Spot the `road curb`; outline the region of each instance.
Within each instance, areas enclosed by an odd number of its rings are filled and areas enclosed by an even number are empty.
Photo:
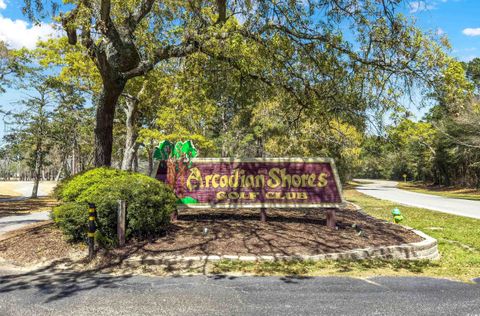
[[[411,231],[421,237],[423,240],[419,242],[388,246],[363,248],[351,250],[343,252],[314,255],[294,255],[290,256],[282,255],[271,255],[267,256],[257,255],[248,255],[244,256],[232,255],[214,255],[192,256],[166,256],[162,257],[152,256],[139,256],[128,258],[124,262],[127,266],[150,265],[157,265],[178,263],[209,262],[217,262],[223,260],[254,262],[261,261],[310,261],[333,260],[351,260],[374,259],[374,258],[383,259],[414,260],[436,260],[440,259],[437,240],[420,231],[406,227]],[[350,203],[354,208],[354,210],[359,212],[368,217],[374,218],[367,214],[357,205]]]

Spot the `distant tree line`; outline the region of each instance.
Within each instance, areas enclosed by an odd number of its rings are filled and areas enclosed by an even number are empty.
[[[435,88],[430,96],[433,100],[433,105],[423,119],[417,122],[411,119],[408,114],[399,115],[392,126],[388,127],[384,135],[370,135],[365,138],[361,157],[363,166],[359,174],[360,176],[376,178],[402,179],[403,174],[407,175],[409,180],[421,181],[437,185],[471,187],[480,187],[480,59],[476,58],[469,62],[461,62],[451,61],[448,67],[435,79]]]

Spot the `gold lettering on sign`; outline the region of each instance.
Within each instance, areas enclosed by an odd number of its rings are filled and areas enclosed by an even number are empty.
[[[293,175],[292,176],[292,186],[296,188],[300,187],[302,184],[302,180],[300,175],[295,174]]]
[[[219,174],[213,174],[212,179],[212,187],[214,188],[218,188],[219,184],[219,181],[218,183],[220,176]]]
[[[327,177],[328,179],[329,175],[328,173],[320,173],[320,174],[318,178],[318,182],[317,186],[319,187],[323,187],[327,186],[328,182]]]
[[[327,186],[331,174],[327,172],[323,172],[319,174],[312,173],[296,174],[288,174],[286,168],[271,168],[268,172],[268,180],[265,180],[266,174],[246,174],[245,170],[241,169],[235,169],[229,174],[218,174],[218,173],[203,175],[197,167],[193,167],[189,172],[186,182],[186,186],[190,192],[200,188],[240,188],[264,188],[267,186],[272,189],[280,187],[290,189],[291,187],[296,188],[318,187],[322,188]],[[276,198],[289,198],[283,195]]]
[[[234,169],[234,171],[233,175],[230,176],[229,181],[229,186],[233,188],[237,188],[239,184],[239,169]]]
[[[267,185],[271,188],[276,188],[281,184],[281,180],[279,176],[280,170],[279,168],[273,168],[269,170],[269,178],[267,181]]]
[[[221,200],[227,199],[226,198],[226,192],[220,191],[216,193],[216,199],[220,201]]]
[[[206,185],[205,183],[205,185],[207,188],[210,187],[210,182],[212,178],[212,175],[207,175],[205,178]]]
[[[228,187],[229,178],[228,175],[222,175],[220,178],[220,187],[224,188]]]
[[[286,188],[286,187],[290,188],[291,187],[291,183],[292,177],[291,175],[286,173],[286,169],[284,168],[280,170],[281,174],[282,184],[282,188]]]
[[[195,167],[195,168],[190,169],[190,174],[187,179],[186,185],[189,191],[191,191],[195,189],[200,185],[200,188],[203,188],[203,182],[200,170],[199,169]],[[192,180],[195,180],[199,183],[192,183]]]

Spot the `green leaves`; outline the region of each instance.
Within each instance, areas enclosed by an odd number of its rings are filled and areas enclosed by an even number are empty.
[[[166,228],[169,221],[169,216],[175,209],[176,198],[171,189],[159,181],[144,175],[106,168],[101,168],[88,171],[60,184],[55,190],[57,195],[64,203],[53,210],[53,220],[72,241],[81,241],[86,239],[88,213],[87,208],[87,202],[95,203],[97,208],[97,225],[105,244],[116,244],[117,211],[119,199],[127,201],[127,218],[126,236],[127,240],[133,238],[144,238],[156,235]]]
[[[161,160],[166,160],[170,158],[177,159],[175,160],[185,159],[189,162],[198,155],[197,149],[194,146],[191,140],[188,140],[184,142],[179,141],[174,144],[167,140],[163,140],[156,149],[154,153],[154,159]]]

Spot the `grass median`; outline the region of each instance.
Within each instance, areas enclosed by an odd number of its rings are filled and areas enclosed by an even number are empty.
[[[403,276],[407,275],[441,277],[465,281],[469,281],[480,276],[480,220],[442,213],[419,208],[399,206],[405,218],[403,224],[422,231],[437,239],[441,257],[439,261],[421,260],[417,261],[397,260],[381,260],[377,259],[350,261],[330,261],[254,262],[222,261],[214,265],[213,271],[217,273],[238,272],[266,275],[340,275],[362,277],[385,275]],[[344,191],[346,199],[361,206],[366,213],[381,219],[391,220],[391,210],[399,205],[392,202],[376,199],[360,193],[352,189]]]
[[[398,184],[398,188],[402,189],[415,192],[440,196],[451,198],[471,200],[475,200],[480,201],[480,190],[476,189],[457,188],[428,186],[424,184],[418,183],[414,183],[410,182],[404,183],[403,182]]]

